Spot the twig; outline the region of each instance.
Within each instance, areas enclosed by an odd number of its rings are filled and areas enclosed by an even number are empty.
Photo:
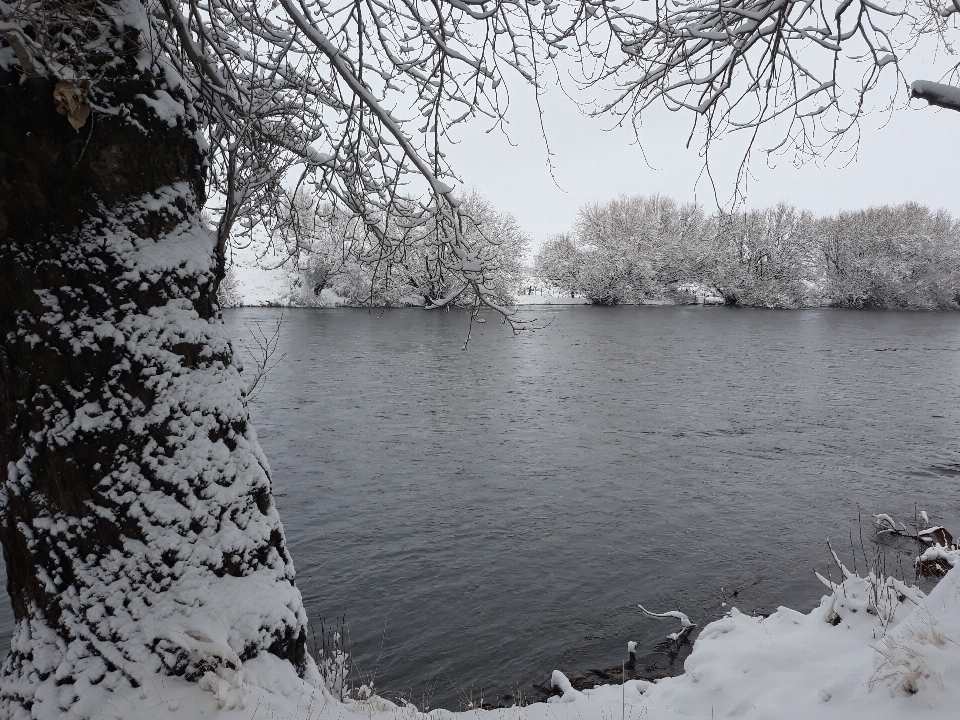
[[[272,359],[276,352],[280,338],[283,316],[281,315],[276,322],[276,326],[272,334],[268,337],[264,331],[260,321],[255,321],[252,328],[250,324],[244,323],[258,349],[254,350],[241,338],[240,343],[252,359],[256,367],[256,371],[244,394],[246,403],[256,396],[263,388],[267,374],[278,365],[286,356],[285,352],[273,362]]]

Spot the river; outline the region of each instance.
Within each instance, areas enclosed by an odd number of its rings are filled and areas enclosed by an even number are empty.
[[[495,319],[476,327],[466,352],[467,316],[462,312],[241,309],[226,312],[226,322],[237,337],[259,320],[266,329],[283,312],[278,364],[250,409],[272,471],[276,499],[315,635],[345,616],[355,664],[383,695],[409,698],[421,706],[461,709],[468,701],[495,703],[536,696],[533,687],[557,668],[572,676],[597,668],[621,667],[628,639],[639,642],[639,674],[677,673],[686,651],[663,640],[678,624],[644,617],[636,604],[655,610],[681,609],[702,625],[734,606],[763,614],[783,604],[808,612],[824,593],[813,572],[828,573],[828,538],[845,559],[873,553],[869,514],[883,511],[908,520],[921,508],[960,536],[960,313],[911,313],[833,310],[776,311],[719,307],[559,307],[526,309],[546,328],[516,337]],[[889,549],[887,563],[911,579],[910,549]],[[0,631],[9,633],[9,609],[4,608]]]

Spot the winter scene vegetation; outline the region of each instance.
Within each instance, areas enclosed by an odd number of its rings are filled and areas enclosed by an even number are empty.
[[[733,593],[707,623],[685,611],[683,597],[663,607],[638,596],[633,618],[663,626],[664,643],[689,653],[677,672],[642,677],[637,642],[623,637],[620,667],[592,671],[592,681],[558,666],[545,683],[544,698],[465,699],[459,711],[378,694],[376,682],[355,682],[344,636],[315,638],[297,573],[296,539],[281,522],[279,485],[251,420],[257,394],[275,363],[282,330],[255,335],[246,369],[222,310],[243,300],[243,282],[228,273],[234,258],[249,251],[283,273],[287,305],[415,306],[465,319],[456,345],[494,364],[473,336],[486,322],[521,345],[548,333],[552,321],[516,311],[514,304],[537,283],[595,305],[697,301],[772,308],[956,309],[958,297],[957,223],[949,213],[911,203],[817,216],[790,206],[748,208],[754,155],[813,163],[852,149],[871,113],[896,112],[909,102],[960,111],[954,51],[958,2],[753,0],[670,2],[575,0],[0,0],[0,416],[3,422],[0,530],[14,630],[0,670],[0,717],[18,720],[64,718],[324,718],[514,717],[525,720],[743,716],[758,718],[950,718],[960,701],[960,557],[948,529],[877,506],[873,525],[846,554],[831,550],[819,606],[743,614]],[[705,176],[712,179],[721,143],[739,140],[730,200],[712,209],[647,193],[583,206],[570,232],[534,246],[513,216],[464,186],[451,161],[460,133],[475,124],[508,134],[512,98],[528,92],[539,108],[521,122],[545,127],[540,100],[567,93],[587,115],[635,130],[641,162],[644,119],[664,109],[689,122]],[[404,421],[413,430],[433,422],[440,447],[482,435],[491,415],[465,410],[467,398],[484,398],[479,371]],[[677,544],[701,552],[713,530],[706,520]],[[429,343],[412,367],[456,372],[456,362],[434,360]],[[774,512],[762,526],[773,549],[786,529]],[[930,352],[956,352],[953,338],[934,331]],[[748,429],[725,426],[709,434],[733,445]],[[387,395],[372,380],[351,411]],[[560,548],[540,560],[545,573],[569,563]],[[373,432],[350,449],[355,463],[366,461]],[[912,475],[945,483],[957,465]],[[787,426],[796,407],[829,403],[800,399],[775,422]],[[895,567],[881,550],[895,542],[904,548]],[[743,411],[762,412],[770,397],[758,394]],[[664,444],[662,456],[680,464],[687,458]],[[881,367],[909,381],[912,366]],[[403,350],[399,341],[382,351],[380,363]],[[608,567],[612,586],[631,569]],[[584,590],[565,578],[566,599]],[[535,436],[511,460],[537,449]],[[399,399],[422,388],[390,388]],[[333,432],[311,444],[336,446]],[[744,452],[743,469],[761,459]]]
[[[946,211],[934,212],[915,204],[876,208],[821,218],[785,205],[759,211],[707,214],[697,205],[681,205],[665,197],[626,197],[581,209],[573,235],[560,235],[545,241],[535,259],[536,274],[565,294],[582,296],[595,304],[633,303],[659,299],[693,302],[711,297],[730,305],[789,308],[829,305],[838,307],[904,309],[957,309],[960,290],[960,225]]]
[[[330,303],[353,306],[425,306],[441,290],[431,273],[429,259],[429,227],[419,227],[405,238],[403,255],[391,262],[372,262],[362,254],[364,227],[331,207],[325,213],[316,213],[308,206],[303,213],[309,223],[298,224],[298,232],[283,245],[280,255],[284,258],[286,305],[306,307]],[[512,301],[524,277],[524,259],[530,242],[512,217],[495,209],[476,192],[464,197],[459,208],[463,224],[462,232],[473,248],[487,259],[491,272],[484,284],[494,302],[504,306]],[[452,299],[452,305],[470,305],[470,296]]]
[[[662,196],[625,197],[580,208],[573,232],[545,239],[527,267],[530,242],[511,215],[498,211],[475,192],[467,197],[462,209],[467,236],[494,260],[496,269],[488,285],[495,300],[502,305],[570,297],[598,305],[713,302],[731,305],[774,308],[831,307],[878,309],[954,310],[960,307],[960,223],[944,210],[934,211],[915,203],[876,207],[822,218],[786,205],[738,213],[707,213],[697,204],[681,204]],[[298,222],[297,238],[278,237],[281,249],[277,287],[268,303],[296,307],[350,306],[397,307],[426,305],[433,290],[425,273],[425,247],[422,240],[410,242],[402,260],[391,264],[370,263],[355,249],[357,228],[330,209],[329,216],[310,216],[310,227]],[[220,291],[221,307],[235,307],[245,304],[235,269],[229,267]]]

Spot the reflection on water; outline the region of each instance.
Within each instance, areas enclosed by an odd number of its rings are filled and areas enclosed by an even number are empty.
[[[355,659],[381,692],[404,694],[432,706],[459,708],[467,696],[492,702],[546,680],[554,667],[571,674],[620,665],[629,639],[639,642],[643,664],[667,668],[671,659],[655,647],[676,626],[643,617],[636,604],[657,610],[680,608],[699,621],[719,616],[724,598],[746,611],[769,612],[782,603],[808,611],[823,594],[812,569],[826,570],[828,537],[848,556],[852,538],[859,550],[858,509],[912,518],[917,505],[948,526],[959,527],[960,315],[821,310],[787,312],[696,307],[622,308],[565,307],[542,310],[555,319],[545,331],[515,338],[497,322],[476,328],[468,352],[461,352],[467,317],[457,312],[326,310],[285,310],[280,350],[287,354],[252,405],[252,414],[273,472],[274,491],[311,619],[347,617]],[[239,334],[250,320],[272,320],[277,309],[229,311],[226,322]]]

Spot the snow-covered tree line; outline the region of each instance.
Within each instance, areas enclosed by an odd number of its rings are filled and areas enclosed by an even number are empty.
[[[365,229],[363,224],[321,200],[311,200],[301,195],[293,200],[292,209],[301,216],[297,232],[282,237],[289,286],[289,303],[294,306],[312,307],[322,303],[321,295],[324,290],[332,291],[338,302],[350,306],[428,306],[432,297],[447,295],[452,289],[446,281],[432,276],[429,262],[431,239],[435,232],[432,223],[391,231],[404,234],[403,252],[392,258],[363,254]],[[463,238],[487,259],[488,276],[485,286],[494,302],[503,307],[512,301],[523,276],[525,255],[531,242],[512,215],[499,211],[475,191],[464,196],[460,208]],[[469,307],[474,299],[464,294],[451,300],[451,304]]]
[[[582,296],[597,304],[633,303],[651,299],[685,300],[698,292],[722,297],[729,304],[786,308],[825,304],[843,307],[878,308],[957,309],[960,302],[960,222],[945,211],[933,211],[914,202],[820,217],[784,204],[772,208],[736,213],[707,213],[696,204],[682,204],[660,196],[636,196],[582,207],[571,234],[557,236],[544,243],[534,260],[537,274],[567,293]]]

